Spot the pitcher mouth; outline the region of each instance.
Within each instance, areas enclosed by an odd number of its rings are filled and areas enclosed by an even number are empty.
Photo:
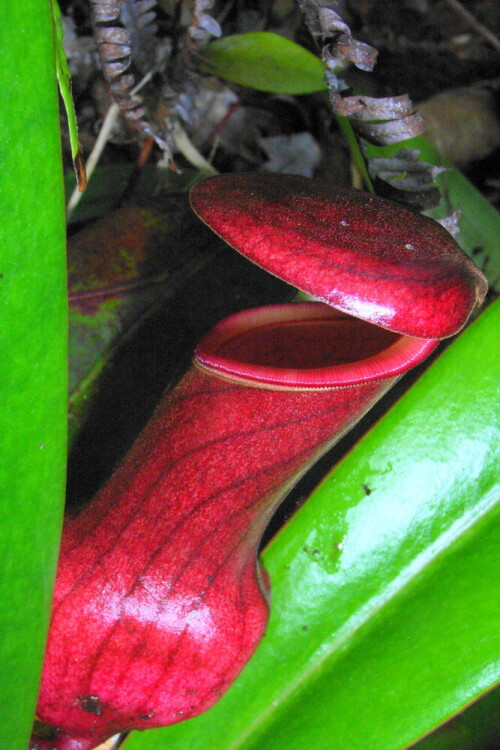
[[[204,336],[195,351],[195,365],[213,374],[250,385],[295,390],[313,390],[343,387],[399,376],[425,359],[436,347],[439,341],[434,339],[419,339],[386,330],[341,312],[319,302],[307,302],[265,306],[237,313],[223,320]]]

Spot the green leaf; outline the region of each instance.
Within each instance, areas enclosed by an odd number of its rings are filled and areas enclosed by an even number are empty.
[[[272,93],[295,95],[306,94],[326,89],[325,68],[322,62],[311,52],[280,35],[268,32],[253,32],[222,37],[207,45],[198,56],[198,63],[201,70],[241,85]]]
[[[0,705],[1,745],[9,750],[26,750],[34,712],[57,557],[65,479],[67,378],[66,373],[66,303],[64,206],[57,90],[54,61],[54,43],[51,13],[47,0],[27,0],[23,2],[3,2],[0,7],[0,191],[2,218],[0,226],[0,496],[0,545],[2,561],[0,577],[0,660],[1,664]]]
[[[395,750],[411,744],[489,689],[499,678],[495,594],[499,577],[498,532],[493,523],[498,495],[498,451],[500,432],[496,417],[500,403],[495,327],[500,323],[499,302],[483,313],[442,355],[422,377],[329,476],[265,551],[264,561],[272,580],[272,612],[268,631],[258,651],[225,697],[205,715],[167,729],[133,734],[125,744],[126,750],[203,750],[210,746],[222,750],[304,750]]]

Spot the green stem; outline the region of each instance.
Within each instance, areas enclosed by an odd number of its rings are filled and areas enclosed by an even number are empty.
[[[360,146],[348,117],[337,115],[336,118],[340,129],[345,137],[351,153],[353,161],[361,176],[368,192],[375,194],[373,183],[367,169],[365,160],[362,153]]]

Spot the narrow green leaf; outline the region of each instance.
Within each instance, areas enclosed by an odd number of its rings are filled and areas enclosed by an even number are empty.
[[[500,302],[483,313],[444,353],[425,374],[328,477],[268,548],[263,558],[272,580],[272,612],[268,631],[258,651],[226,696],[207,714],[170,728],[132,735],[126,742],[126,750],[203,750],[210,746],[222,750],[304,750],[398,750],[416,741],[492,686],[499,677],[496,590],[499,577],[498,530],[493,523],[498,495],[498,451],[500,432],[496,417],[500,403],[500,390],[496,346],[500,309]]]
[[[1,746],[9,750],[26,750],[34,712],[57,555],[64,491],[66,440],[66,309],[64,204],[52,17],[47,0],[2,3],[0,9],[0,199],[2,210],[0,229],[0,544],[2,563],[0,577],[0,672],[0,706]]]
[[[63,42],[63,32],[60,9],[57,0],[49,0],[51,8],[54,32],[56,74],[60,92],[66,112],[72,157],[79,188],[82,192],[86,188],[87,182],[83,158],[80,152],[78,137],[78,127],[75,109],[71,89],[71,78]]]
[[[318,57],[299,45],[277,34],[269,32],[252,32],[219,38],[204,47],[197,60],[201,70],[241,85],[272,93],[295,95],[306,94],[327,89],[324,77],[325,67]]]

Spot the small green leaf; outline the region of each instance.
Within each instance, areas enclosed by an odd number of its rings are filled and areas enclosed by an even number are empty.
[[[0,3],[0,198],[2,209],[0,236],[0,538],[1,561],[0,584],[0,706],[1,746],[9,750],[26,750],[36,703],[41,663],[50,610],[64,498],[66,445],[67,357],[67,321],[64,207],[58,101],[54,57],[53,25],[48,0]]]
[[[198,63],[201,70],[241,85],[276,94],[300,95],[325,90],[327,86],[324,78],[325,68],[322,62],[311,52],[280,35],[268,32],[252,32],[231,36],[221,37],[204,47],[198,59]]]
[[[491,306],[448,349],[330,475],[273,541],[263,556],[272,581],[271,621],[263,642],[232,688],[212,710],[194,720],[162,730],[133,734],[125,743],[126,750],[206,750],[207,746],[223,750],[346,750],[398,750],[418,740],[494,685],[500,676],[496,594],[499,576],[497,508],[500,386],[496,349],[500,305]]]

